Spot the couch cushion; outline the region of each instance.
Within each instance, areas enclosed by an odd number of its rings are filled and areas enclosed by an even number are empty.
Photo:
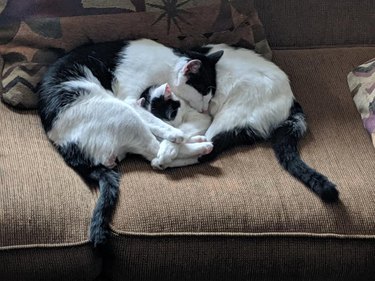
[[[328,47],[334,45],[339,46],[351,46],[349,45],[361,46],[375,44],[374,5],[373,0],[309,0],[305,0],[301,6],[301,0],[255,0],[255,4],[266,30],[267,37],[272,48],[295,48]]]
[[[9,276],[19,276],[15,280],[66,280],[93,280],[101,270],[101,259],[94,254],[92,246],[88,242],[88,232],[91,216],[97,197],[97,193],[92,193],[80,177],[71,169],[66,166],[63,160],[47,140],[36,112],[30,111],[15,111],[0,103],[0,241],[0,280],[11,280]],[[35,278],[29,277],[32,271]],[[45,263],[51,264],[44,269]],[[60,266],[63,261],[65,266]]]
[[[223,1],[219,0],[199,1],[165,1],[159,0],[147,1],[141,0],[129,1],[84,1],[70,0],[64,1],[38,0],[36,1],[11,1],[1,9],[4,4],[0,2],[0,24],[4,30],[0,35],[0,52],[3,56],[4,62],[2,99],[9,104],[21,108],[35,108],[37,104],[37,96],[34,90],[45,70],[45,65],[51,62],[64,52],[83,44],[124,39],[149,38],[174,47],[186,48],[214,42],[225,42],[255,49],[270,58],[271,52],[265,37],[262,26],[253,5],[253,1]]]
[[[304,160],[334,181],[340,192],[340,202],[336,204],[326,204],[295,179],[288,175],[278,164],[269,145],[263,144],[247,147],[238,147],[222,155],[213,163],[158,172],[153,171],[148,163],[137,158],[127,159],[120,167],[122,178],[120,200],[112,222],[113,237],[111,245],[116,257],[113,262],[108,262],[107,269],[112,280],[121,280],[120,276],[135,280],[158,280],[142,278],[146,276],[158,276],[159,280],[178,280],[177,276],[185,280],[198,280],[198,278],[184,279],[194,269],[208,280],[247,280],[263,276],[259,269],[263,264],[267,269],[282,262],[284,270],[280,272],[280,280],[318,280],[319,273],[331,280],[365,280],[375,273],[375,263],[373,256],[375,249],[375,180],[373,173],[375,166],[371,141],[364,130],[347,86],[346,75],[354,66],[373,57],[374,48],[357,48],[274,51],[275,62],[288,73],[296,96],[306,111],[309,130],[299,147]],[[211,254],[231,263],[221,270],[210,266]],[[249,265],[247,271],[241,271],[241,265],[237,268],[237,259]],[[134,274],[132,264],[144,275],[138,279]],[[149,267],[155,274],[146,275]],[[353,261],[356,270],[347,265]],[[243,273],[242,279],[237,276],[239,271]],[[144,263],[137,263],[140,258]],[[305,268],[301,269],[296,262]]]

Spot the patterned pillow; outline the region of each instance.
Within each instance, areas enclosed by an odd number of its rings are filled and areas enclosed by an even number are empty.
[[[351,72],[348,75],[348,81],[350,90],[353,96],[353,99],[362,118],[364,126],[371,136],[374,147],[375,147],[375,58],[357,67]]]
[[[35,88],[48,65],[60,55],[84,43],[108,41],[123,39],[150,38],[174,47],[187,48],[208,43],[220,43],[224,42],[254,49],[269,59],[271,52],[265,37],[263,28],[252,1],[234,0],[207,0],[203,1],[189,0],[49,0],[19,0],[15,1],[3,0],[0,4],[0,24],[1,28],[0,37],[0,75],[2,98],[4,102],[20,108],[35,108],[37,103]]]

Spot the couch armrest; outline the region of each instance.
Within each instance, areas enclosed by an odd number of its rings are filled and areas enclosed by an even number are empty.
[[[375,45],[375,11],[374,0],[298,0],[255,0],[255,4],[266,31],[270,45],[274,48],[300,48],[317,47],[335,45],[347,46],[354,45]]]

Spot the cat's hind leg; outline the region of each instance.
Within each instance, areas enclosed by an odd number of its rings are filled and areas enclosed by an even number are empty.
[[[211,153],[204,155],[199,158],[199,162],[203,162],[210,161],[214,159],[220,154],[224,151],[236,146],[241,145],[251,145],[258,141],[262,139],[252,128],[251,126],[246,124],[236,127],[232,127],[233,125],[228,122],[228,114],[224,114],[215,117],[212,123],[208,129],[205,135],[208,141],[211,141],[213,144],[213,149]]]
[[[160,119],[154,116],[154,115],[138,105],[139,104],[134,104],[134,108],[143,121],[144,120],[153,134],[161,139],[165,139],[175,143],[182,143],[185,139],[185,134],[180,130],[166,123]]]

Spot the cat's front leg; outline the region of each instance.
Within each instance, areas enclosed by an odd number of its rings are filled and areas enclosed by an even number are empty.
[[[169,127],[160,126],[152,124],[148,124],[151,131],[155,136],[161,139],[170,141],[170,142],[178,144],[182,143],[185,139],[185,135],[182,131],[171,126],[167,124]]]
[[[152,160],[151,164],[153,168],[161,170],[165,169],[169,167],[178,167],[190,165],[198,163],[198,156],[209,154],[213,148],[213,144],[210,142],[206,142],[186,143],[178,144],[172,143],[168,141],[163,141],[160,146],[158,157]]]
[[[179,144],[174,143],[167,140],[163,140],[160,144],[159,150],[157,154],[157,157],[152,160],[151,164],[154,169],[163,170],[166,163],[169,163],[178,156],[179,150]]]
[[[170,141],[174,143],[182,143],[185,139],[185,135],[183,131],[172,126],[168,124],[156,117],[154,115],[138,105],[139,104],[134,104],[134,108],[142,119],[146,122],[152,133],[157,137],[164,140],[165,139]]]

